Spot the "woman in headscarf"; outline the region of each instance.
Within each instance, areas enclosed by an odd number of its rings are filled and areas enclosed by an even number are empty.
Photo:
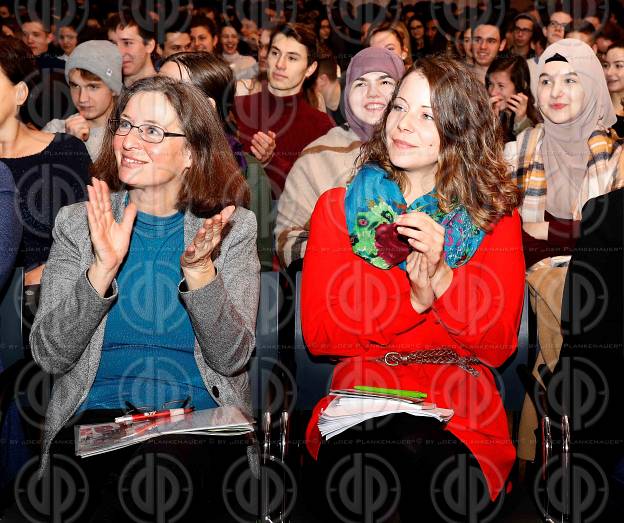
[[[545,122],[523,132],[505,147],[505,156],[511,167],[511,175],[525,195],[520,211],[523,222],[523,243],[527,268],[543,258],[571,254],[578,237],[582,209],[587,200],[609,192],[619,184],[618,162],[621,152],[621,144],[610,130],[616,119],[601,64],[590,47],[579,40],[564,39],[548,47],[541,57],[538,66],[537,106]]]
[[[403,62],[396,54],[385,49],[370,47],[359,52],[352,59],[347,70],[344,94],[344,102],[347,124],[334,128],[307,146],[293,166],[286,180],[284,191],[279,199],[277,222],[275,232],[278,256],[283,267],[289,267],[296,261],[293,271],[301,267],[309,232],[309,221],[316,202],[322,193],[331,188],[344,186],[351,175],[362,144],[370,139],[376,125],[380,120],[397,84],[404,72]]]

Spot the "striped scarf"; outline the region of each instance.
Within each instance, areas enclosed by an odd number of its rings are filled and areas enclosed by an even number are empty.
[[[582,216],[582,207],[590,199],[624,186],[624,155],[622,155],[622,142],[613,131],[595,130],[588,140],[590,152],[586,171],[580,192],[573,208],[573,219],[580,220]],[[546,177],[541,150],[542,141],[544,130],[542,124],[538,124],[535,128],[529,129],[518,135],[518,156],[517,169],[512,173],[512,177],[524,194],[524,199],[521,209],[521,215],[524,222],[543,222],[546,202]]]

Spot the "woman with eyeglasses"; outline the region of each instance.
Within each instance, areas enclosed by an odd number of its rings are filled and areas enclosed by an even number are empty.
[[[205,96],[197,88],[161,76],[139,80],[122,93],[111,117],[100,157],[94,166],[88,202],[62,208],[54,227],[54,242],[42,282],[41,304],[32,329],[31,340],[34,360],[56,380],[46,417],[41,470],[45,470],[57,454],[73,454],[73,428],[77,423],[110,422],[132,406],[155,410],[189,399],[197,410],[229,405],[250,412],[250,393],[246,367],[253,349],[259,286],[259,265],[256,249],[256,218],[245,207],[250,193],[228,145],[221,122]],[[117,499],[117,477],[133,459],[160,452],[183,464],[197,501],[207,470],[219,470],[206,439],[187,436],[179,444],[145,443],[79,462],[90,483],[89,507],[107,513],[112,521],[127,519],[119,503],[126,507],[127,498]],[[159,465],[170,458],[157,458]]]
[[[429,44],[425,29],[425,19],[419,15],[415,15],[406,23],[410,36],[410,43],[413,61],[423,57],[430,53]]]

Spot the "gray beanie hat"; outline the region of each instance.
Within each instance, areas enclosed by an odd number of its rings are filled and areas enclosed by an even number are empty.
[[[71,54],[67,60],[65,68],[65,78],[69,84],[69,72],[77,68],[86,70],[98,76],[111,90],[116,95],[120,94],[122,87],[122,58],[117,46],[108,41],[102,40],[91,40],[78,45]]]

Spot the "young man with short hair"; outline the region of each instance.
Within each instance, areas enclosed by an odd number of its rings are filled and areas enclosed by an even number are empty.
[[[155,35],[151,28],[147,27],[144,20],[140,24],[135,20],[130,11],[126,11],[121,14],[119,23],[115,30],[115,36],[117,40],[117,45],[122,57],[122,68],[124,85],[128,87],[137,80],[156,75],[156,71],[152,61],[152,54],[155,50],[156,46],[156,40]]]
[[[521,56],[526,59],[533,56],[534,52],[531,48],[531,43],[535,26],[535,22],[531,16],[527,14],[519,14],[514,18],[512,28],[512,44],[510,52],[516,55]]]
[[[342,98],[342,92],[341,77],[338,75],[339,71],[339,67],[334,56],[330,54],[318,60],[318,66],[313,88],[316,95],[322,99],[323,103],[323,108],[319,107],[331,117],[337,125],[343,125],[346,121],[340,110],[340,105]]]
[[[569,25],[573,22],[573,18],[568,12],[561,10],[552,13],[548,19],[548,23],[544,24],[542,31],[546,39],[546,47],[564,38]],[[538,57],[527,59],[531,80],[531,90],[535,99],[537,99],[537,69]]]
[[[190,33],[192,50],[195,51],[213,52],[218,42],[218,32],[215,24],[210,18],[200,15],[192,17],[189,29],[190,29]]]
[[[29,47],[36,59],[40,69],[63,69],[65,65],[64,61],[49,53],[49,48],[54,39],[54,36],[49,27],[40,19],[32,17],[27,17],[21,22],[22,37],[22,41]]]
[[[84,141],[92,161],[99,155],[108,120],[115,101],[122,88],[122,58],[116,46],[109,41],[99,40],[91,40],[77,46],[67,60],[65,78],[70,87],[71,98],[79,112],[63,120],[53,119],[42,130],[50,132],[62,132],[71,134]]]
[[[267,61],[268,69],[268,84],[263,86],[262,91],[246,96],[235,97],[235,115],[240,135],[240,139],[247,151],[264,143],[267,132],[272,131],[276,133],[276,147],[272,158],[265,169],[273,183],[274,196],[279,197],[289,171],[305,146],[331,129],[334,125],[330,118],[324,113],[313,108],[305,101],[302,90],[304,81],[316,71],[318,42],[313,31],[303,24],[289,23],[276,27],[272,34]]]
[[[567,26],[567,29],[565,34],[565,38],[577,39],[589,45],[596,54],[598,49],[596,43],[596,30],[593,24],[586,20],[576,20]]]
[[[484,85],[487,71],[490,65],[498,55],[498,53],[504,50],[506,44],[506,40],[502,38],[500,28],[495,25],[487,23],[482,23],[474,27],[472,39],[472,51],[474,59],[474,68],[475,72]]]
[[[192,43],[189,26],[186,19],[183,17],[175,22],[173,25],[168,28],[164,34],[164,38],[161,44],[162,51],[161,56],[163,60],[169,56],[179,52],[186,52],[190,51],[192,47]]]
[[[54,36],[48,27],[46,27],[42,21],[38,19],[28,17],[21,25],[22,33],[22,40],[31,50],[34,56],[37,57],[43,55],[48,52],[50,44],[54,41]]]

